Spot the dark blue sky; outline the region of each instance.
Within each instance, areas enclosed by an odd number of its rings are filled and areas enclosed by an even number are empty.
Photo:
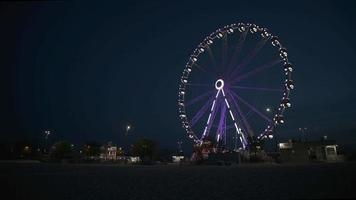
[[[297,127],[308,127],[311,137],[317,138],[321,135],[327,134],[347,144],[356,143],[356,125],[355,121],[356,107],[355,80],[356,66],[356,4],[348,1],[287,2],[221,1],[184,2],[174,3],[164,1],[160,2],[101,4],[90,4],[61,2],[1,3],[0,12],[1,79],[3,88],[1,103],[2,122],[0,128],[1,139],[19,139],[25,137],[39,137],[45,129],[52,129],[57,138],[66,139],[78,142],[93,140],[104,141],[110,140],[122,142],[123,126],[129,122],[135,127],[133,132],[138,138],[143,136],[156,139],[164,146],[175,146],[178,139],[183,139],[188,144],[184,131],[180,126],[177,109],[177,92],[180,76],[186,62],[193,49],[203,40],[205,36],[221,26],[237,22],[252,22],[264,27],[268,27],[271,32],[279,36],[284,45],[288,48],[289,57],[295,66],[294,79],[297,85],[292,95],[293,107],[286,115],[286,126],[279,131],[283,138],[297,137]]]

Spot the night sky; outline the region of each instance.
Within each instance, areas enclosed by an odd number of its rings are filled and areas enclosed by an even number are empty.
[[[279,131],[281,140],[299,136],[298,127],[308,127],[309,138],[318,138],[325,134],[343,144],[356,144],[356,125],[355,121],[356,107],[356,58],[356,3],[339,1],[295,2],[211,1],[192,1],[173,3],[166,1],[153,3],[148,1],[141,3],[135,2],[125,3],[121,2],[116,4],[92,4],[61,2],[34,2],[0,3],[0,20],[1,82],[2,86],[0,140],[19,140],[23,138],[40,138],[46,129],[52,130],[54,138],[78,142],[93,141],[113,141],[119,144],[123,143],[124,125],[132,124],[134,137],[147,137],[159,141],[162,146],[175,148],[177,140],[183,140],[186,146],[190,145],[180,124],[177,108],[177,94],[181,73],[192,51],[206,36],[218,28],[228,24],[239,22],[251,22],[269,29],[271,33],[278,35],[283,44],[288,48],[289,58],[295,66],[293,77],[297,85],[291,96],[293,107],[286,113],[286,125]]]

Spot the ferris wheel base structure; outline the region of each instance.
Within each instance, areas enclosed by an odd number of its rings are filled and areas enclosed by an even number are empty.
[[[289,98],[291,90],[294,89],[294,82],[292,78],[293,65],[288,60],[287,48],[283,47],[278,37],[273,35],[266,29],[250,23],[238,23],[225,26],[216,30],[204,39],[193,52],[189,59],[183,72],[180,82],[178,96],[178,101],[179,115],[181,119],[183,127],[196,146],[202,146],[206,140],[214,140],[215,148],[227,149],[227,139],[232,137],[234,141],[234,150],[251,150],[255,149],[262,144],[264,139],[272,139],[275,132],[276,127],[285,123],[284,113],[287,108],[291,107],[291,103]],[[280,101],[275,103],[274,115],[267,115],[262,112],[260,108],[255,105],[245,98],[240,90],[246,90],[276,92],[280,92],[282,96]],[[272,88],[263,85],[259,87],[248,85],[243,81],[252,84],[246,80],[257,74],[265,73],[263,77],[268,77],[267,70],[276,69],[279,64],[283,76],[282,83],[280,88]],[[272,56],[275,60],[259,66],[253,64],[253,60],[261,61],[256,59],[259,52],[268,41],[277,50]],[[250,34],[252,38],[261,38],[250,51],[243,55],[244,44]],[[194,94],[199,94],[200,90],[192,88],[204,86],[211,90],[196,97],[190,97]],[[194,77],[198,80],[207,80],[214,83],[214,91],[212,85],[204,83],[194,83]],[[255,97],[262,101],[266,99],[276,99],[274,96],[270,98],[256,95]],[[198,102],[203,102],[201,106],[193,106]],[[261,121],[261,124],[256,125],[252,122]],[[270,72],[271,76],[275,76],[275,72]],[[252,115],[259,119],[251,119]],[[261,83],[262,78],[255,82]],[[233,44],[227,43],[231,40]],[[263,130],[258,130],[264,126]],[[261,133],[256,135],[256,131]],[[204,75],[198,72],[204,72]],[[237,57],[245,57],[240,59]],[[214,119],[218,116],[218,120]],[[221,59],[221,62],[216,59]],[[267,81],[266,84],[271,83]]]

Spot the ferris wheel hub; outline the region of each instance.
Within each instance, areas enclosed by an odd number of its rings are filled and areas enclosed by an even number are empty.
[[[224,81],[222,79],[218,79],[215,83],[215,87],[218,91],[219,90],[223,89],[224,85]]]

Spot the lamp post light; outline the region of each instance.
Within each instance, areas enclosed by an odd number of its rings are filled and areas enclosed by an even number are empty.
[[[126,134],[127,136],[129,132],[132,128],[131,125],[127,125],[125,128],[126,132]]]
[[[279,138],[277,134],[276,135],[277,129],[275,126],[272,133],[274,134],[268,135],[268,138],[272,140],[273,138],[275,142],[271,144],[275,147],[275,151],[279,150],[278,149],[278,144]],[[266,107],[265,111],[266,111],[267,114],[271,116],[277,112],[278,112],[278,108],[274,107]]]

